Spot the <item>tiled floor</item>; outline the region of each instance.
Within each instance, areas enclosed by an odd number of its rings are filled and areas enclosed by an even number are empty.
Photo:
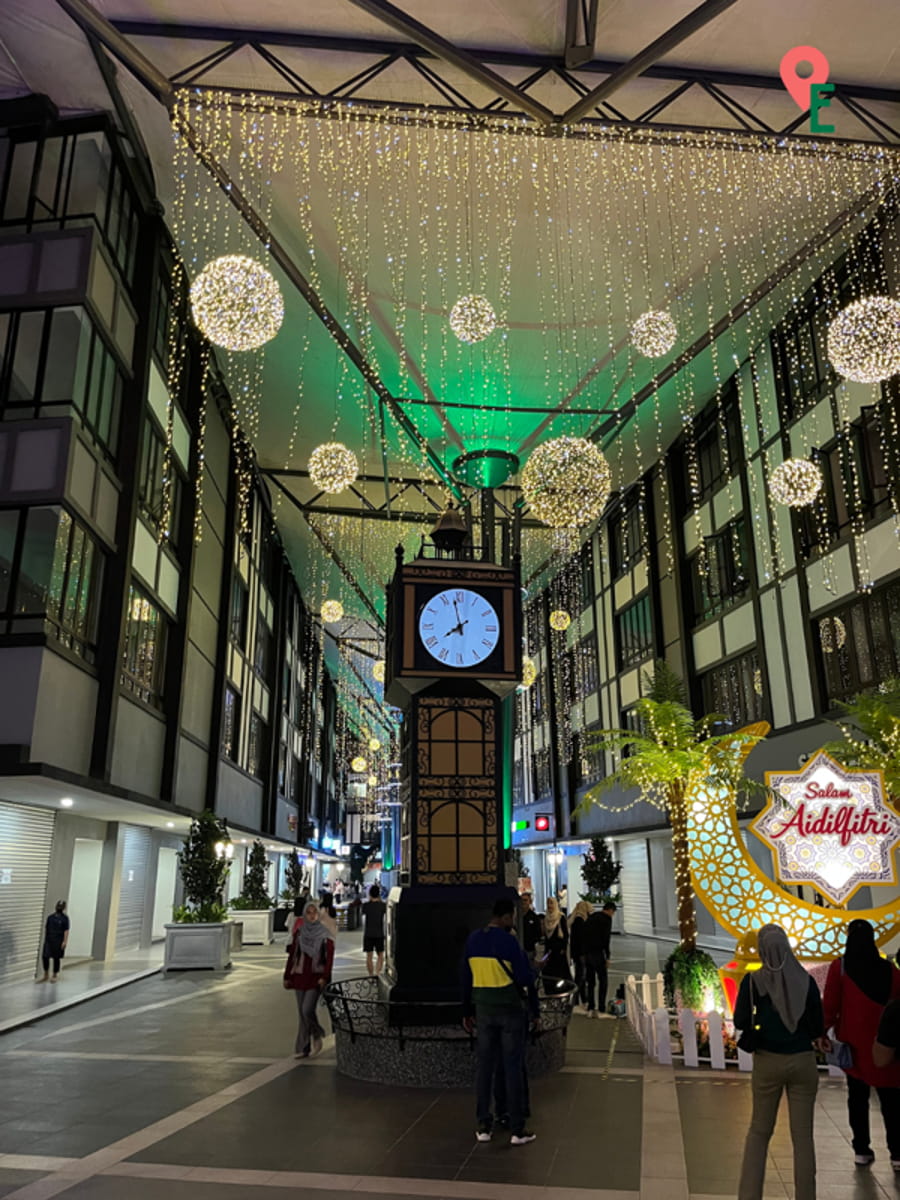
[[[219,977],[196,972],[148,979],[0,1037],[0,1196],[24,1200],[229,1200],[264,1200],[281,1195],[320,1200],[377,1195],[426,1200],[554,1200],[716,1200],[734,1197],[750,1102],[749,1079],[732,1073],[678,1072],[646,1062],[624,1021],[572,1019],[565,1070],[531,1086],[537,1142],[515,1149],[503,1138],[481,1146],[472,1137],[473,1099],[467,1092],[451,1089],[393,1089],[347,1080],[336,1074],[332,1049],[313,1061],[296,1063],[291,1056],[296,1008],[280,985],[283,947],[244,951],[233,972]],[[823,1081],[818,1107],[819,1200],[880,1200],[896,1192],[877,1119],[872,1120],[878,1161],[871,1171],[854,1170],[847,1137],[843,1085]],[[766,1197],[787,1200],[792,1195],[790,1141],[783,1123],[772,1142]],[[635,939],[616,938],[614,965],[619,972],[653,970],[669,948]],[[337,967],[341,976],[364,970],[357,935],[341,935]]]

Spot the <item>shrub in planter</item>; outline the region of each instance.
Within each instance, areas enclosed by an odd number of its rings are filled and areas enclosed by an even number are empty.
[[[246,873],[240,895],[231,901],[231,906],[234,910],[245,911],[254,911],[265,910],[273,907],[273,901],[267,891],[267,874],[269,865],[263,843],[259,839],[255,840],[248,856]]]
[[[193,820],[189,832],[178,855],[179,869],[183,885],[185,904],[173,909],[173,922],[178,923],[217,923],[227,920],[227,909],[223,903],[222,896],[230,869],[232,844],[226,822],[207,809]]]
[[[590,849],[583,857],[581,875],[588,890],[581,894],[581,898],[593,904],[602,904],[608,902],[618,904],[621,898],[617,886],[622,867],[621,863],[614,859],[605,838],[595,836],[591,841]]]
[[[709,1011],[714,1008],[721,1008],[723,1000],[717,966],[710,955],[700,949],[678,946],[666,961],[663,972],[666,1004],[699,1012]]]

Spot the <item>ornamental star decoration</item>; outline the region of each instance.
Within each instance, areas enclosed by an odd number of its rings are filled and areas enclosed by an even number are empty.
[[[783,883],[812,885],[837,906],[843,906],[859,888],[874,883],[896,883],[893,851],[900,838],[900,818],[885,802],[882,771],[847,771],[821,750],[798,771],[766,772],[766,781],[772,793],[767,806],[750,827],[775,851],[778,876]]]

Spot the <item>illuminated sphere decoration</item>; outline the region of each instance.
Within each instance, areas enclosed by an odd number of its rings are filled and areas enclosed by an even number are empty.
[[[831,654],[839,650],[847,643],[847,631],[844,622],[838,617],[827,617],[820,620],[819,629],[820,640],[823,652]]]
[[[374,752],[379,750],[381,747],[380,741],[376,738],[373,737],[368,740],[368,746],[369,750]]]
[[[212,344],[233,351],[246,351],[260,347],[275,337],[281,326],[284,315],[284,302],[277,282],[265,267],[245,255],[227,255],[214,260],[206,266],[191,286],[190,296],[193,319],[197,326]]]
[[[522,491],[534,515],[545,524],[556,529],[572,528],[587,524],[599,517],[609,497],[611,486],[611,473],[608,463],[596,445],[586,439],[563,436],[548,441],[537,447],[530,456],[522,473]]]
[[[330,494],[339,493],[352,484],[357,477],[359,469],[356,455],[341,442],[328,442],[317,447],[310,456],[308,467],[310,480],[319,489]]]
[[[361,774],[366,772],[368,768],[367,760],[361,756],[356,756],[351,761],[350,766],[352,773]]]
[[[370,787],[375,787],[378,782],[378,778],[375,774],[370,774],[367,779],[367,785]]]
[[[631,341],[635,348],[646,357],[654,358],[664,355],[674,346],[677,336],[677,328],[673,319],[667,311],[657,310],[650,310],[638,317],[631,329]]]
[[[571,615],[566,611],[561,609],[550,612],[549,621],[550,627],[554,630],[560,632],[565,632],[569,627],[571,623]]]
[[[385,660],[376,660],[372,667],[372,675],[377,682],[383,683],[386,675],[386,665]]]
[[[838,373],[851,381],[869,383],[883,381],[900,372],[900,302],[886,296],[872,296],[856,301],[840,312],[829,324],[827,335],[827,357]]]
[[[769,485],[772,496],[779,503],[795,508],[801,507],[811,504],[821,489],[823,482],[821,470],[816,464],[808,460],[791,458],[786,460],[773,470],[769,478]]]
[[[321,611],[321,619],[327,624],[333,624],[340,621],[344,615],[344,608],[342,603],[338,600],[329,599],[322,604]]]
[[[533,659],[527,656],[523,658],[522,671],[522,687],[527,689],[531,687],[535,682],[537,678],[537,669]]]
[[[497,317],[492,305],[485,297],[478,295],[467,295],[458,300],[451,310],[449,317],[449,323],[452,331],[460,341],[470,344],[480,342],[489,336],[497,326]]]

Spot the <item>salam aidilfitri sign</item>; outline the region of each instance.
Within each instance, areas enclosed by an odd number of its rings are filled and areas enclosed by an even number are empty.
[[[778,878],[784,883],[812,885],[837,906],[843,906],[863,885],[896,883],[893,852],[900,839],[900,818],[885,802],[882,771],[847,771],[821,750],[798,771],[766,772],[766,781],[772,793],[767,806],[750,827],[775,851]]]

